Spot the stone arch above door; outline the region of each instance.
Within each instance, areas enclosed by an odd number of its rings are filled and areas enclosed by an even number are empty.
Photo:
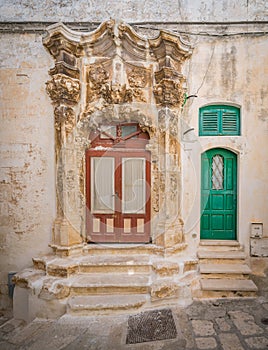
[[[156,38],[143,38],[128,25],[111,20],[100,25],[95,31],[87,33],[74,32],[62,24],[50,26],[44,39],[44,45],[55,60],[55,67],[50,70],[51,79],[47,83],[47,91],[52,100],[54,107],[56,138],[57,196],[57,216],[54,227],[53,247],[81,245],[85,240],[85,151],[91,147],[89,134],[103,123],[134,122],[150,135],[150,140],[146,148],[151,152],[152,204],[152,224],[154,228],[153,242],[169,248],[184,241],[180,207],[181,170],[180,149],[180,111],[185,98],[186,80],[182,73],[182,64],[190,57],[192,50],[190,44],[174,34],[161,30]]]

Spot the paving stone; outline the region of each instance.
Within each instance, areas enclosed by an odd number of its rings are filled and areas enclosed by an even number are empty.
[[[263,303],[262,305],[268,312],[268,303]]]
[[[214,329],[213,324],[211,321],[203,320],[192,320],[191,322],[195,335],[200,336],[208,336],[216,334],[215,330]]]
[[[20,350],[16,345],[8,343],[9,342],[2,341],[4,342],[0,341],[0,349],[3,350]]]
[[[193,336],[192,328],[186,313],[180,309],[181,310],[176,310],[172,313],[176,315],[175,322],[177,319],[178,325],[177,330],[180,330],[182,335],[181,335],[186,341],[186,345],[181,349],[191,349],[195,347],[194,334]]]
[[[219,334],[220,343],[221,343],[223,350],[244,350],[244,348],[241,344],[237,335],[232,333],[221,333],[223,334]]]
[[[34,321],[28,325],[17,334],[9,340],[11,343],[16,344],[25,344],[32,340],[35,336],[35,335],[39,333],[40,334],[45,331],[46,328],[50,327],[51,323],[52,322],[46,321]]]
[[[215,320],[220,330],[221,331],[226,332],[230,330],[231,328],[231,327],[225,319],[226,318],[218,317],[220,318],[216,318]]]
[[[62,326],[54,322],[53,324],[49,324],[49,327],[45,331],[41,330],[37,333],[35,337],[27,344],[27,349],[34,350],[57,350],[61,349],[65,347],[71,343],[81,334],[81,330],[75,325],[71,324],[67,327]],[[90,324],[87,325],[90,327]],[[94,339],[94,336],[91,338]],[[93,335],[92,333],[91,331],[91,335]]]
[[[211,349],[215,349],[217,347],[217,343],[215,339],[216,338],[210,337],[202,338],[201,336],[200,338],[196,338],[196,344],[198,349],[202,349],[206,350]]]
[[[227,314],[229,314],[233,322],[240,332],[241,334],[246,335],[255,335],[263,333],[263,329],[258,326],[255,322],[254,317],[248,313],[240,311],[231,311]]]
[[[268,339],[266,337],[260,336],[262,337],[254,337],[246,338],[245,340],[248,345],[249,345],[250,349],[267,349],[268,347]]]
[[[0,326],[1,326],[9,320],[11,318],[6,317],[2,317],[4,316],[0,317]]]

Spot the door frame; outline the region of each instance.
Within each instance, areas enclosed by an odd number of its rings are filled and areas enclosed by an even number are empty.
[[[207,149],[201,154],[200,161],[200,226],[199,224],[200,230],[200,240],[224,240],[228,241],[232,240],[237,241],[238,239],[238,234],[239,212],[239,198],[238,194],[239,186],[238,180],[239,176],[238,167],[238,153],[233,150],[223,147],[220,146]],[[235,202],[234,213],[235,211],[234,235],[230,238],[222,238],[204,237],[202,233],[202,216],[204,211],[203,208],[204,205],[202,195],[203,188],[204,164],[203,157],[209,152],[215,152],[215,156],[218,152],[219,155],[228,154],[232,155],[233,159],[235,160],[233,173],[234,177],[233,176],[234,185],[235,199],[234,197]],[[210,191],[211,193],[211,188]]]

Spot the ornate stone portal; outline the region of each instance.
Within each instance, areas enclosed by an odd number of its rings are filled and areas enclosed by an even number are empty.
[[[99,26],[95,31],[88,33],[74,32],[62,24],[51,25],[43,43],[55,60],[55,67],[50,70],[51,80],[47,82],[47,91],[54,105],[56,145],[57,191],[57,217],[55,221],[52,247],[56,250],[81,246],[86,243],[85,224],[86,211],[85,190],[85,152],[90,146],[89,134],[103,124],[130,122],[138,123],[143,130],[148,132],[150,139],[147,149],[151,152],[152,169],[151,174],[151,222],[152,242],[165,248],[173,248],[184,241],[180,204],[181,199],[180,120],[180,112],[185,96],[185,79],[181,72],[182,65],[191,54],[191,46],[174,34],[162,30],[156,38],[148,39],[141,37],[128,25],[111,20]]]

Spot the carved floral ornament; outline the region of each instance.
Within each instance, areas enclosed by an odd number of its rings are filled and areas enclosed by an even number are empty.
[[[60,74],[57,74],[53,75],[52,79],[46,83],[46,88],[47,92],[52,100],[55,102],[66,101],[70,103],[74,103],[74,104],[78,102],[80,95],[80,85],[79,80],[71,78],[63,74],[58,73]]]

